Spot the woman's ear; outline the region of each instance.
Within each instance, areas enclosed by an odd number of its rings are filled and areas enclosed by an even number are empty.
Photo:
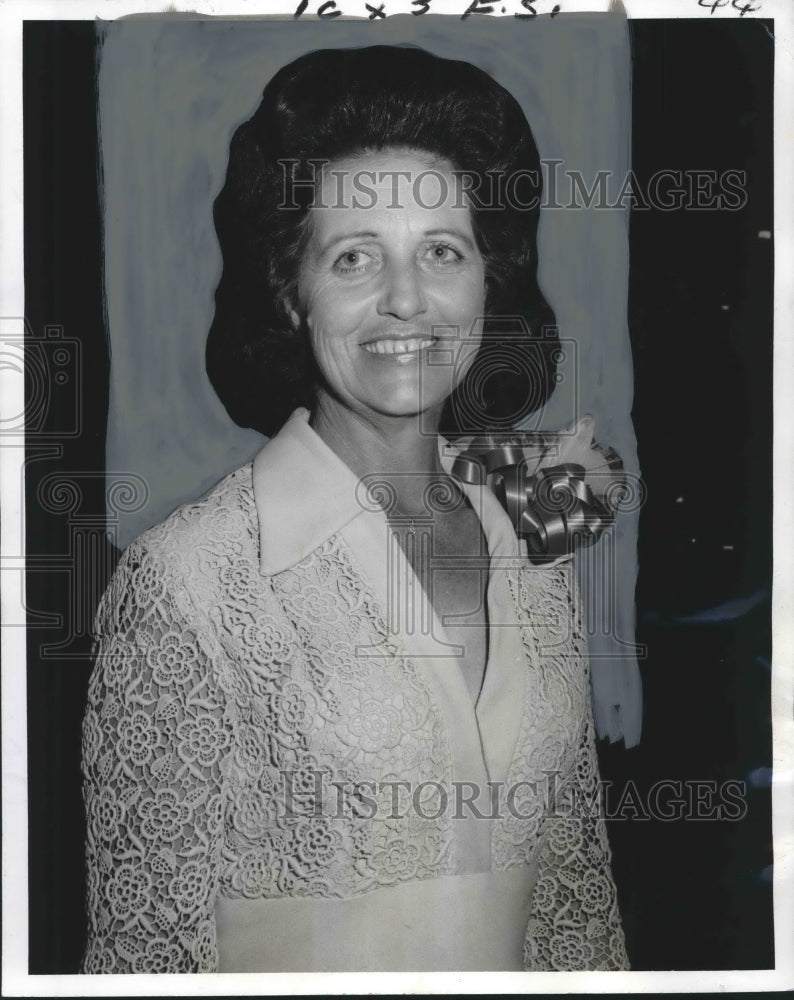
[[[295,299],[292,294],[286,293],[283,298],[283,308],[294,331],[298,331],[301,326],[301,319],[296,307]]]

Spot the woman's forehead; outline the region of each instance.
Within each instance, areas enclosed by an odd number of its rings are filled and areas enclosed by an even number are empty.
[[[471,232],[470,209],[461,177],[449,162],[428,152],[408,150],[385,150],[374,152],[367,152],[328,163],[323,169],[315,201],[310,211],[315,232],[330,234],[353,224],[360,229],[389,231],[399,228],[421,229],[453,226]]]

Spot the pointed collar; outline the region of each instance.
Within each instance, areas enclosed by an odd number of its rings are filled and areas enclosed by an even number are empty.
[[[262,448],[253,461],[253,491],[259,524],[260,570],[264,575],[272,575],[292,567],[365,511],[359,498],[359,479],[309,425],[309,410],[299,407],[291,416],[278,433]],[[478,513],[487,539],[490,555],[515,556],[519,554],[519,546],[509,518],[488,488],[459,483]],[[439,436],[439,456],[443,468],[450,474],[458,449]]]

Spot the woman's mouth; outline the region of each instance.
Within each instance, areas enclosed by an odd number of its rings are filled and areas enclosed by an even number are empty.
[[[435,342],[435,338],[411,338],[409,339],[383,339],[363,344],[362,347],[368,352],[379,355],[402,355],[414,353],[432,347]]]

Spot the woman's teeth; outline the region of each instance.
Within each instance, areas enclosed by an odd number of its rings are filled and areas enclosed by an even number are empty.
[[[391,340],[387,339],[368,343],[361,346],[370,353],[386,355],[391,354],[403,354],[412,353],[429,348],[433,345],[434,339],[413,339],[403,340],[397,339]]]

